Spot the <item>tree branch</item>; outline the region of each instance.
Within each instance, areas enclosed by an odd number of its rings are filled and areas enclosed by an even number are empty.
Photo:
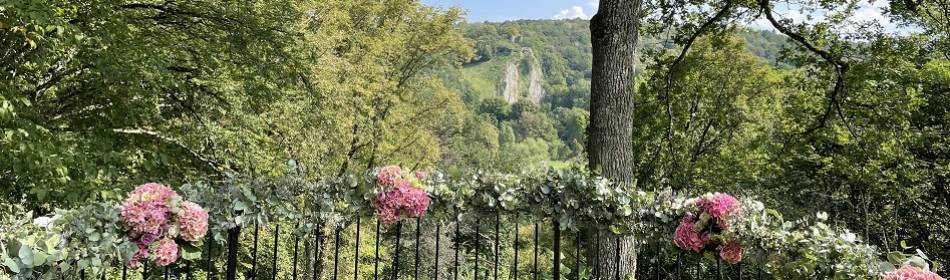
[[[225,175],[226,173],[225,169],[219,165],[216,161],[205,157],[199,153],[191,149],[180,140],[166,136],[158,132],[142,129],[128,129],[116,128],[111,131],[118,134],[145,136],[179,148],[185,151],[193,158],[203,163],[211,170],[220,175]]]
[[[834,66],[836,75],[835,83],[832,91],[828,93],[828,101],[824,111],[816,124],[802,133],[802,135],[808,135],[825,126],[828,120],[833,112],[839,97],[844,90],[844,75],[849,69],[849,64],[834,55],[828,51],[821,49],[811,43],[803,36],[791,30],[776,19],[771,8],[770,0],[759,0],[759,5],[763,13],[774,28],[783,34],[789,37],[830,64]]]
[[[711,18],[702,24],[693,34],[689,36],[687,40],[679,54],[670,65],[667,71],[666,80],[666,86],[664,92],[664,99],[666,107],[668,120],[668,129],[666,133],[667,146],[674,165],[674,170],[678,169],[678,165],[675,152],[672,136],[673,133],[674,119],[672,110],[671,93],[673,85],[673,75],[677,66],[684,60],[687,53],[697,38],[703,34],[714,24],[719,21],[727,15],[732,7],[734,1],[726,0],[724,6]]]

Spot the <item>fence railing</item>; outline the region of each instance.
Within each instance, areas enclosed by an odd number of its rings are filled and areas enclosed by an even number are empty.
[[[588,238],[586,228],[579,231],[562,230],[556,221],[521,221],[511,215],[491,213],[441,221],[423,219],[406,219],[390,226],[381,224],[374,218],[361,217],[349,223],[325,224],[307,232],[300,232],[293,221],[228,230],[225,244],[215,244],[209,235],[200,260],[184,261],[158,269],[145,266],[134,269],[124,266],[89,276],[84,271],[77,275],[79,279],[244,279],[333,279],[413,280],[500,279],[532,280],[589,279],[621,280],[617,268],[611,268],[609,275],[593,275],[584,257],[588,250],[598,250],[602,247],[587,242],[600,242],[601,237]],[[654,245],[643,245],[638,251],[636,279],[772,279],[762,268],[752,265],[727,265],[711,258],[705,258]],[[352,240],[341,240],[343,234]],[[620,259],[619,250],[613,253]]]

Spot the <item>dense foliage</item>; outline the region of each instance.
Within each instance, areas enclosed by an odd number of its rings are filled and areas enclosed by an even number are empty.
[[[527,221],[554,220],[562,229],[576,232],[583,227],[603,227],[619,233],[635,234],[659,246],[672,247],[676,239],[672,233],[682,217],[691,217],[690,209],[699,200],[669,193],[640,192],[632,194],[602,178],[588,176],[584,169],[565,172],[545,172],[515,176],[503,174],[483,174],[454,178],[436,175],[418,182],[418,188],[429,191],[435,203],[429,210],[433,222],[448,223],[462,215],[488,218],[502,213],[515,214]],[[290,177],[266,183],[273,192],[262,192],[257,188],[240,187],[263,183],[238,178],[219,183],[182,186],[184,196],[170,201],[191,200],[210,205],[213,239],[192,241],[224,242],[224,232],[237,226],[249,226],[261,221],[296,220],[295,234],[310,232],[313,227],[337,228],[342,224],[358,222],[357,217],[376,212],[378,187],[385,187],[379,174],[388,172],[386,168],[363,176],[350,176],[322,181],[308,181]],[[702,201],[720,222],[730,221],[732,242],[742,242],[755,258],[746,262],[766,265],[775,276],[793,278],[832,275],[838,279],[875,279],[883,273],[880,256],[873,247],[860,243],[853,234],[834,229],[820,222],[811,227],[805,222],[785,223],[779,215],[753,200],[738,201],[730,196],[719,194]],[[18,227],[3,236],[4,249],[13,248],[17,253],[4,251],[4,264],[15,279],[52,279],[85,270],[94,275],[127,262],[137,266],[142,249],[137,224],[128,222],[127,212],[140,208],[127,202],[120,206],[106,203],[58,213],[47,227],[16,221],[2,225],[6,228]],[[137,201],[144,192],[165,190],[163,185],[147,184],[130,193],[130,199]],[[182,259],[197,260],[202,251],[186,243]],[[258,208],[288,198],[302,202],[285,204],[283,208]],[[329,196],[342,198],[338,204],[326,207],[318,202]],[[161,254],[151,258],[159,267],[167,264]],[[217,195],[223,204],[201,199]],[[383,224],[389,221],[385,215],[375,213]],[[712,202],[722,197],[731,199],[724,204]],[[222,193],[220,188],[232,189],[238,192]],[[151,247],[161,252],[163,242]],[[252,205],[244,201],[250,197]]]
[[[432,78],[431,68],[466,60],[472,54],[469,44],[453,26],[459,21],[458,11],[441,11],[410,1],[269,1],[235,2],[203,1],[79,1],[4,1],[0,9],[0,34],[3,44],[0,124],[3,130],[0,152],[6,160],[0,163],[0,186],[7,201],[25,200],[31,208],[46,212],[56,206],[75,205],[91,199],[116,199],[119,191],[153,177],[178,183],[227,171],[268,176],[281,174],[288,159],[296,160],[305,174],[318,177],[367,168],[367,162],[384,161],[431,164],[440,159],[439,136],[450,134],[463,122],[455,117],[461,100]]]
[[[69,266],[92,267],[130,257],[136,246],[115,236],[120,212],[113,205],[135,186],[153,180],[180,187],[179,193],[209,209],[212,239],[222,242],[227,229],[292,220],[304,221],[294,231],[302,233],[370,211],[366,192],[351,192],[364,178],[349,175],[383,164],[396,164],[415,170],[446,170],[446,178],[461,178],[485,170],[477,179],[431,183],[432,207],[486,213],[499,206],[526,217],[543,213],[570,230],[581,220],[612,225],[618,231],[649,232],[639,211],[656,200],[649,195],[668,189],[681,193],[726,192],[757,199],[774,208],[757,227],[756,247],[787,252],[782,271],[814,276],[847,270],[827,266],[839,244],[862,239],[884,251],[927,252],[934,263],[950,263],[950,188],[946,187],[950,169],[950,4],[946,0],[878,1],[870,8],[882,11],[901,32],[885,29],[880,22],[860,22],[856,16],[867,4],[858,0],[650,1],[642,33],[634,128],[635,189],[618,190],[587,182],[586,189],[544,184],[543,175],[504,177],[494,172],[517,174],[550,166],[558,170],[585,157],[590,98],[591,54],[589,24],[582,20],[463,23],[460,10],[428,7],[412,0],[136,1],[0,0],[0,219],[4,241],[17,236],[31,261],[14,263],[18,271],[70,259]],[[59,213],[58,235],[30,226],[30,219]],[[808,20],[783,16],[771,8],[792,2]],[[750,30],[746,23],[771,25],[772,31]],[[451,220],[452,211],[434,212],[435,220]],[[855,255],[868,254],[864,247],[847,247]],[[470,226],[462,231],[469,242],[474,234]],[[616,209],[604,207],[603,198],[619,205]],[[545,200],[552,207],[526,207]],[[768,218],[782,212],[784,224]],[[851,228],[855,233],[842,235],[838,228]],[[541,256],[553,254],[546,242]],[[638,217],[616,220],[616,213]],[[802,247],[780,247],[790,241]],[[816,221],[813,213],[828,212]],[[947,274],[944,265],[932,269]],[[427,243],[437,234],[426,232]]]

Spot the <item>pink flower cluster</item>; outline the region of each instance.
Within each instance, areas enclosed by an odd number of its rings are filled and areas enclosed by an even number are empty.
[[[391,224],[396,222],[404,215],[411,217],[422,217],[426,213],[430,200],[427,192],[422,187],[420,180],[424,179],[426,174],[422,172],[417,172],[413,174],[416,176],[404,176],[401,169],[397,166],[390,166],[382,168],[376,175],[377,184],[384,188],[376,196],[373,201],[373,205],[380,221],[385,224]]]
[[[157,266],[163,267],[175,262],[179,255],[179,250],[178,246],[174,240],[165,237],[152,246],[154,246],[153,252],[154,260]]]
[[[724,245],[719,246],[719,257],[728,263],[735,264],[741,262],[743,255],[743,248],[738,242],[734,241],[730,241]]]
[[[741,203],[735,198],[727,194],[718,193],[696,198],[692,203],[699,213],[687,213],[681,220],[674,233],[674,244],[684,250],[698,253],[704,250],[714,250],[719,257],[728,263],[735,264],[741,262],[743,255],[743,248],[737,241],[725,239],[723,233],[729,229],[729,219],[741,213]]]
[[[946,280],[937,274],[912,266],[908,265],[904,265],[900,269],[888,273],[884,276],[883,280]]]
[[[176,241],[176,237],[189,243],[199,240],[207,233],[208,225],[208,212],[195,203],[185,201],[172,189],[163,185],[149,182],[134,189],[122,203],[121,220],[128,230],[128,234],[131,240],[136,243],[138,250],[128,262],[131,267],[140,267],[142,259],[150,258],[159,266],[165,266],[175,262],[179,256],[179,247]]]
[[[737,199],[730,195],[721,193],[715,193],[710,196],[699,198],[696,203],[700,210],[708,214],[716,223],[720,227],[724,230],[729,229],[728,219],[739,214],[741,210],[741,204]]]
[[[207,211],[205,210],[197,204],[189,201],[183,201],[181,204],[181,212],[179,213],[178,220],[180,227],[180,235],[183,240],[193,242],[200,240],[207,233],[209,216]]]
[[[682,219],[679,225],[675,230],[674,241],[676,245],[684,250],[696,252],[701,252],[706,246],[709,241],[708,233],[702,233],[696,229],[696,219],[692,215],[688,215]]]

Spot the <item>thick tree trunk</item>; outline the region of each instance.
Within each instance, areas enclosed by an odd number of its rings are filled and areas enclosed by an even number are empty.
[[[588,129],[588,166],[593,171],[599,171],[603,176],[631,189],[634,169],[634,161],[632,137],[634,111],[634,81],[637,75],[636,69],[638,38],[642,0],[600,0],[598,13],[591,20],[590,26],[593,55],[593,67],[591,86],[591,94],[590,123]],[[594,276],[598,279],[629,279],[635,273],[637,249],[633,236],[617,236],[605,230],[588,234],[589,240],[588,260],[594,267]]]

